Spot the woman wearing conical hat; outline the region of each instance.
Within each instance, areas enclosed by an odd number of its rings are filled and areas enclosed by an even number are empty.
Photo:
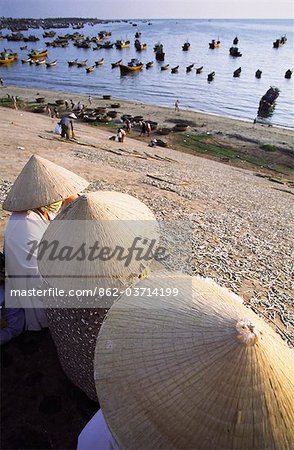
[[[41,303],[36,296],[30,296],[30,290],[40,285],[40,278],[37,263],[37,246],[50,222],[56,215],[62,206],[63,202],[67,202],[74,196],[88,186],[88,182],[75,174],[37,155],[33,155],[26,164],[15,181],[3,204],[3,209],[12,212],[6,227],[4,237],[4,248],[7,279],[6,294],[6,307],[21,307],[25,309],[25,329],[30,330],[38,330],[47,325],[45,314]]]
[[[95,377],[97,393],[101,409],[88,424],[79,437],[78,450],[116,449],[169,450],[179,449],[200,450],[290,450],[294,448],[294,374],[293,353],[277,333],[251,310],[244,306],[241,299],[210,280],[197,277],[183,277],[170,274],[155,274],[139,282],[133,289],[133,295],[123,295],[111,308],[101,328],[97,341],[95,355]],[[161,288],[167,295],[160,297],[147,295],[148,289]],[[138,287],[146,289],[144,294],[138,297],[135,292]]]
[[[64,371],[72,382],[85,392],[92,400],[97,401],[94,379],[94,371],[93,362],[96,339],[102,322],[112,302],[134,282],[138,281],[139,277],[150,264],[153,258],[158,238],[158,224],[152,211],[142,202],[130,195],[118,192],[100,191],[81,195],[51,222],[41,241],[38,256],[38,266],[43,279],[52,287],[68,293],[68,297],[56,297],[47,310],[49,328],[58,351],[59,358]],[[93,295],[83,295],[83,290]],[[136,258],[140,251],[143,258]]]

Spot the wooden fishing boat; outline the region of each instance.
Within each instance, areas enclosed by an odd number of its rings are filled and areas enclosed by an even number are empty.
[[[287,42],[287,38],[286,35],[285,35],[273,42],[273,48],[278,48],[282,45],[283,45]]]
[[[231,47],[229,50],[229,52],[230,56],[237,57],[242,57],[242,52],[241,54],[238,48],[239,47]]]
[[[86,69],[86,73],[90,73],[95,71],[96,67],[95,64],[94,66],[88,67]]]
[[[74,46],[78,47],[76,48],[90,49],[91,47],[91,42],[87,41],[84,41],[80,42],[78,41],[74,43]]]
[[[141,71],[144,65],[141,61],[140,63],[139,60],[133,58],[128,64],[127,66],[125,65],[119,64],[121,75],[126,75],[134,73]]]
[[[203,70],[203,66],[202,66],[198,68],[196,68],[196,74],[200,74]]]
[[[142,44],[139,40],[140,39],[136,39],[134,45],[137,51],[147,50],[145,49],[147,49],[147,45],[146,43]]]
[[[191,44],[189,42],[185,42],[182,47],[183,52],[184,51],[188,51],[190,48]]]
[[[105,49],[112,49],[114,45],[115,44],[109,41],[104,42],[106,43],[100,45],[100,48]]]
[[[186,67],[186,72],[191,72],[194,66],[194,64],[192,64]]]
[[[40,40],[39,38],[33,35],[29,35],[28,37],[24,37],[24,42],[36,42]]]
[[[169,64],[168,64],[161,66],[161,71],[168,70],[169,66]]]
[[[68,65],[69,67],[76,66],[77,66],[78,59],[76,59],[74,60],[68,61]]]
[[[116,62],[111,64],[111,67],[114,68],[119,67],[122,61],[122,59],[120,59],[120,60]]]
[[[22,64],[27,63],[29,63],[31,60],[31,58],[25,58],[27,59],[23,59],[21,60]]]
[[[0,64],[9,64],[17,60],[18,58],[18,54],[10,51],[2,51],[0,54]]]
[[[146,67],[146,69],[148,69],[152,67],[153,67],[154,63],[153,61],[149,61],[151,62],[147,62]]]
[[[100,58],[102,59],[95,61],[95,65],[97,66],[105,64],[104,63],[104,58]]]
[[[32,50],[29,54],[28,56],[31,58],[36,59],[40,59],[48,56],[48,54],[47,50]]]
[[[209,73],[207,77],[207,79],[209,82],[213,80],[215,76],[215,72],[213,71],[214,72]]]
[[[241,73],[241,67],[240,67],[233,72],[233,77],[240,77]]]
[[[258,69],[255,73],[255,77],[259,79],[261,78],[262,71]]]
[[[46,63],[46,59],[44,58],[45,59],[40,59],[36,60],[35,64],[37,65],[41,65]]]
[[[87,65],[87,61],[88,61],[87,59],[83,61],[78,61],[77,63],[77,67],[79,68],[86,67]]]
[[[171,69],[171,73],[174,73],[172,74],[177,73],[178,73],[179,68],[179,64],[178,66],[176,66],[172,68]]]
[[[130,41],[128,40],[117,40],[115,44],[116,48],[120,50],[125,48],[129,48],[130,46]]]
[[[291,79],[293,71],[294,70],[289,69],[285,72],[285,76],[283,76],[287,79]]]
[[[55,61],[48,62],[46,63],[46,67],[49,68],[57,65],[57,60],[53,60]]]
[[[164,61],[165,57],[165,54],[163,50],[163,45],[160,43],[156,43],[154,47],[155,56],[157,61]]]
[[[212,49],[214,49],[220,47],[221,42],[219,41],[221,40],[217,40],[217,41],[213,39],[209,44],[209,48]]]
[[[51,38],[55,37],[56,33],[57,32],[51,31],[47,31],[49,32],[44,32],[43,37],[44,38]]]
[[[238,37],[236,36],[233,41],[233,45],[237,45],[239,41]]]
[[[280,94],[280,90],[278,88],[274,87],[270,87],[266,93],[264,94],[259,103],[258,114],[258,116],[266,118],[270,116],[272,113],[274,109],[276,100]]]

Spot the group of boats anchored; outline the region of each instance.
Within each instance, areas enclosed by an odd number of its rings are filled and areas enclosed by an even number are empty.
[[[47,47],[68,47],[69,41],[73,41],[73,45],[79,48],[98,50],[115,48],[121,50],[129,48],[131,44],[130,40],[121,39],[114,42],[108,40],[112,33],[105,31],[100,31],[95,37],[86,37],[77,31],[57,36],[55,30],[51,30],[43,32],[43,38],[53,38],[54,40],[49,42],[45,42]],[[147,70],[154,66],[154,61],[149,61],[145,64],[137,58],[132,58],[127,64],[123,64],[122,59],[110,64],[112,69],[118,67],[122,76],[132,74],[141,71],[145,65]],[[46,65],[47,68],[57,66],[57,60],[48,61],[48,49],[36,50],[34,49],[29,52],[27,58],[20,60],[23,64],[28,63],[32,65]],[[78,59],[68,61],[68,67],[84,68],[87,73],[91,73],[104,64],[104,58],[100,58],[89,65],[87,59],[79,61]],[[5,49],[0,54],[0,64],[9,64],[15,62],[18,58],[18,54]],[[163,44],[159,42],[153,48],[156,61],[161,63],[165,61],[165,54]],[[147,44],[140,41],[142,32],[138,31],[135,34],[134,47],[139,52],[147,50]],[[236,35],[229,50],[229,55],[233,57],[241,57],[242,55],[237,46],[239,39]],[[179,64],[170,68],[170,64],[161,64],[160,71],[171,71],[172,75],[178,73],[180,69]],[[203,72],[203,66],[195,67],[195,62],[185,67],[187,73],[191,72],[195,70],[197,75]],[[287,37],[284,35],[273,43],[275,49],[287,42]],[[5,37],[9,40],[24,40],[22,33],[12,33],[13,34]],[[209,42],[209,48],[213,50],[221,46],[221,42],[219,38]],[[191,49],[191,43],[187,40],[182,46],[182,50],[186,52]],[[242,70],[240,67],[233,71],[233,77],[240,77]],[[207,80],[212,81],[216,75],[214,71],[207,74]],[[289,69],[285,73],[285,78],[290,79],[292,75],[293,70]],[[255,77],[260,79],[263,72],[259,69],[255,73]],[[27,50],[27,46],[22,46],[20,50]]]

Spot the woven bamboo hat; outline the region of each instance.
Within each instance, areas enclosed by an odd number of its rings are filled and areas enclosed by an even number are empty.
[[[86,180],[66,169],[48,160],[37,155],[32,155],[16,179],[3,204],[3,209],[10,211],[24,211],[37,208],[51,204],[65,199],[76,193],[83,191],[89,184]]]
[[[95,379],[98,398],[105,418],[113,435],[122,449],[202,449],[244,449],[294,449],[294,388],[293,384],[294,370],[292,352],[278,335],[252,311],[246,308],[235,295],[206,279],[191,277],[184,280],[171,276],[151,278],[140,281],[136,287],[146,288],[145,294],[138,297],[123,295],[110,310],[101,328],[97,341],[95,355]],[[175,297],[148,296],[148,289],[179,287],[179,295]]]
[[[132,196],[118,192],[100,191],[83,195],[69,205],[55,220],[51,222],[41,240],[38,257],[38,265],[41,274],[51,285],[67,291],[71,289],[93,289],[97,286],[101,288],[126,287],[132,282],[133,277],[137,278],[152,261],[152,251],[148,260],[136,259],[136,252],[126,261],[128,250],[135,242],[143,250],[143,254],[158,242],[158,231],[157,222],[154,215],[146,205]],[[50,243],[59,243],[53,256]],[[90,249],[95,246],[97,250],[90,255]],[[48,251],[43,251],[43,245],[49,246]],[[68,259],[65,255],[68,249],[73,249],[68,254]],[[83,245],[83,254],[78,253]],[[70,258],[75,254],[81,256]]]

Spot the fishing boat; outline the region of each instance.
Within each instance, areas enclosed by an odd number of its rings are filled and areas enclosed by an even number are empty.
[[[122,59],[120,59],[120,60],[114,63],[111,63],[111,65],[112,69],[120,66],[120,65],[122,61]]]
[[[263,117],[269,117],[272,113],[275,106],[276,99],[277,99],[280,93],[279,89],[275,87],[270,87],[266,93],[264,94],[259,103],[258,114],[258,116]]]
[[[196,74],[200,74],[203,70],[203,66],[196,68]]]
[[[236,36],[233,41],[233,45],[237,45],[239,41],[238,37]]]
[[[68,61],[68,65],[69,67],[76,66],[77,66],[78,59],[76,59],[74,60]]]
[[[96,67],[96,65],[89,67],[86,68],[86,73],[90,73],[95,71]]]
[[[120,50],[125,48],[129,48],[130,46],[130,41],[128,40],[117,40],[115,44],[116,48]]]
[[[165,57],[165,53],[163,51],[163,45],[159,43],[157,44],[156,44],[154,48],[155,56],[157,61],[164,61]]]
[[[77,63],[77,67],[79,68],[86,67],[87,65],[87,61],[88,61],[87,59],[83,61],[78,61]]]
[[[169,64],[168,64],[161,66],[161,71],[168,70],[169,66]]]
[[[85,41],[80,42],[78,41],[74,43],[74,46],[78,47],[76,48],[90,49],[91,47],[91,42],[85,40]]]
[[[188,51],[190,48],[191,44],[189,42],[185,42],[182,47],[183,52],[184,51]]]
[[[241,67],[240,67],[233,72],[233,77],[240,77],[241,73]]]
[[[57,60],[53,60],[55,61],[48,62],[46,63],[46,67],[49,68],[55,66],[56,66],[57,62]]]
[[[239,47],[236,47],[232,46],[229,50],[229,52],[230,56],[235,57],[242,57],[242,52],[241,54],[238,48]]]
[[[212,49],[214,49],[220,47],[221,42],[219,41],[221,40],[217,40],[217,41],[213,39],[209,44],[209,48]]]
[[[106,41],[105,43],[100,45],[100,48],[105,49],[112,49],[114,45],[115,44],[110,41]]]
[[[18,56],[18,54],[17,53],[13,53],[9,51],[10,52],[4,51],[3,50],[0,54],[0,64],[9,64],[17,60]]]
[[[145,49],[147,49],[147,45],[146,43],[142,44],[139,39],[136,39],[134,45],[137,51],[147,50]]]
[[[286,35],[285,35],[273,42],[273,48],[278,48],[282,45],[283,45],[287,42],[287,38]]]
[[[44,32],[43,37],[44,38],[51,38],[55,37],[56,33],[57,32],[51,31],[47,31],[49,32]]]
[[[215,72],[214,71],[210,73],[209,73],[207,77],[207,79],[210,83],[211,80],[212,82],[215,76]]]
[[[148,69],[152,67],[153,67],[154,63],[153,61],[149,61],[148,63],[147,61],[146,68],[147,69]]]
[[[35,64],[37,65],[41,65],[46,63],[46,59],[44,58],[42,59],[40,59],[36,60]]]
[[[24,42],[36,42],[40,40],[39,38],[33,35],[29,35],[28,37],[24,37]]]
[[[21,60],[22,64],[27,63],[29,63],[31,60],[31,58],[25,58],[27,59],[23,59]]]
[[[104,58],[100,58],[102,59],[95,61],[95,65],[97,66],[105,64],[104,63]]]
[[[258,69],[255,73],[255,77],[259,79],[261,78],[262,71]]]
[[[48,54],[47,50],[33,50],[27,55],[31,58],[36,59],[40,59],[48,56]]]
[[[125,65],[120,64],[119,67],[120,67],[121,75],[126,75],[134,73],[139,71],[143,69],[144,64],[137,59],[133,58],[128,64],[127,66]]]
[[[194,66],[194,64],[192,64],[186,67],[186,71],[187,73],[192,71],[192,70]]]
[[[171,69],[171,73],[174,73],[172,74],[177,73],[178,73],[179,68],[179,64],[178,66],[176,66],[172,68]]]
[[[283,76],[287,79],[291,79],[293,71],[294,70],[289,69],[285,72],[285,76]]]

